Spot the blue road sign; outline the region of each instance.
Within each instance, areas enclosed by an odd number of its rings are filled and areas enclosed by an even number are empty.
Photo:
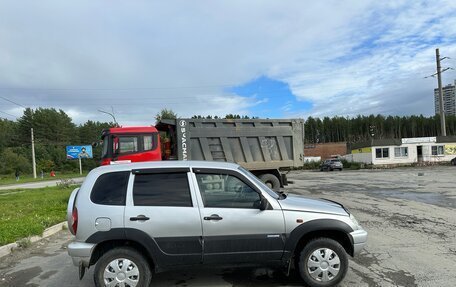
[[[93,158],[92,146],[90,145],[86,145],[82,146],[66,146],[67,159],[75,159],[82,158],[80,159],[87,158]]]

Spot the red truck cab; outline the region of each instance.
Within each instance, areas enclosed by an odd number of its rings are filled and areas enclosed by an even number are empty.
[[[158,129],[152,126],[146,127],[122,127],[103,130],[102,134],[103,148],[101,165],[136,162],[151,161],[158,161],[162,160],[162,154]]]

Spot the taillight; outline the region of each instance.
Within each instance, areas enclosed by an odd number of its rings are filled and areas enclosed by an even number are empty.
[[[78,223],[78,212],[76,207],[73,207],[72,214],[72,225],[71,227],[73,231],[74,235],[76,235],[77,231]]]

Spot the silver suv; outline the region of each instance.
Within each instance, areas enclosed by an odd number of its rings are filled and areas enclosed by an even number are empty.
[[[73,191],[68,204],[68,218],[69,228],[76,238],[68,245],[68,251],[82,278],[86,269],[95,264],[94,276],[95,286],[149,286],[152,273],[198,265],[220,266],[263,265],[281,267],[288,273],[291,267],[296,268],[307,286],[334,286],[343,279],[348,269],[348,254],[353,256],[360,252],[367,240],[367,234],[352,215],[340,204],[326,200],[317,200],[274,192],[249,172],[236,164],[214,162],[170,161],[104,166],[91,171],[80,188]]]

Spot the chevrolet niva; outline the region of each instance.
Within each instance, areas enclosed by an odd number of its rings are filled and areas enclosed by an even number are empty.
[[[236,164],[220,162],[192,161],[167,161],[105,166],[94,169],[88,175],[80,188],[75,189],[71,194],[68,205],[68,217],[69,229],[76,238],[68,245],[68,252],[75,265],[79,267],[79,278],[83,277],[86,269],[95,264],[94,276],[95,286],[149,286],[153,273],[174,269],[184,269],[190,266],[230,266],[255,265],[282,268],[288,273],[292,267],[297,269],[305,286],[334,286],[344,279],[348,268],[348,255],[354,256],[360,252],[366,243],[367,234],[348,210],[338,203],[324,199],[318,200],[274,192],[248,171]]]

